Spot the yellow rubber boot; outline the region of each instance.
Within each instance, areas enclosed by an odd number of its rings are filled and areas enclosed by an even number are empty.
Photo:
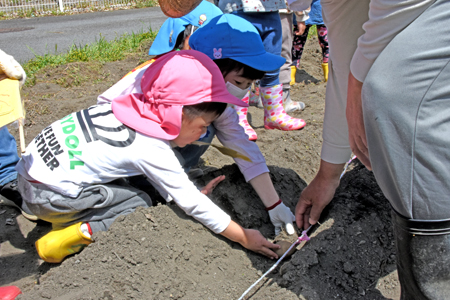
[[[93,242],[93,240],[83,234],[80,227],[81,227],[82,222],[63,228],[54,229],[34,243],[39,255],[44,261],[51,263],[61,263],[66,256],[80,252],[86,246]]]
[[[322,65],[324,76],[324,81],[327,82],[328,80],[328,63],[322,63]]]
[[[295,76],[296,76],[297,67],[296,66],[292,66],[290,67],[291,69],[291,78],[290,85],[294,85],[296,82]]]

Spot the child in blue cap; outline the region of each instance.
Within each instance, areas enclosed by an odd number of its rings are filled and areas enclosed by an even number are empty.
[[[213,4],[205,0],[203,0],[191,13],[179,18],[169,18],[164,22],[150,48],[149,55],[160,55],[177,49],[182,50],[188,50],[187,45],[190,35],[197,29],[205,25],[213,18],[222,14],[221,10]]]
[[[241,95],[247,93],[252,80],[248,78],[248,73],[259,72],[261,78],[265,70],[278,68],[284,63],[284,59],[266,52],[263,47],[261,39],[257,31],[250,23],[239,17],[229,14],[217,16],[209,21],[210,22],[200,28],[190,37],[189,44],[191,48],[207,54],[219,66],[229,91],[236,89],[241,91]],[[223,145],[240,153],[250,158],[251,162],[240,159],[234,159],[247,182],[251,184],[266,207],[271,220],[275,227],[275,233],[278,234],[282,227],[286,226],[286,231],[290,234],[295,233],[292,224],[294,217],[289,208],[283,204],[276,191],[270,178],[269,171],[264,158],[256,143],[251,142],[243,129],[239,124],[239,119],[233,108],[228,107],[221,116],[210,125],[205,135],[199,140],[210,144],[215,134]],[[115,98],[122,95],[142,92],[139,83],[148,65],[129,74],[97,98],[99,103],[111,102]],[[186,145],[188,146],[172,148],[186,172],[198,164],[200,156],[207,150],[208,146]],[[171,198],[163,191],[158,191],[168,202]],[[247,64],[263,69],[263,71],[256,70]],[[250,48],[243,47],[243,40]],[[223,36],[214,40],[212,36]],[[213,43],[207,43],[210,38]],[[234,47],[236,42],[240,46]]]
[[[280,67],[286,60],[280,56],[267,52],[257,30],[251,23],[240,17],[233,14],[224,14],[219,18],[215,18],[200,31],[196,32],[191,38],[189,44],[191,48],[202,52],[206,54],[220,65],[220,60],[226,59],[236,61],[245,66],[268,73]],[[265,112],[264,117],[264,125],[266,129],[296,130],[305,127],[305,120],[293,118],[287,115],[283,107],[282,89],[277,90],[265,90],[263,103]],[[241,125],[245,128],[247,133],[251,130],[254,132],[248,124],[246,117],[247,110],[245,107],[242,111],[237,110],[240,116],[246,116],[240,120]],[[249,92],[247,86],[247,96],[242,100],[248,103]]]
[[[275,55],[281,56],[282,42],[282,28],[278,10],[287,8],[284,0],[219,0],[219,8],[225,13],[233,13],[249,21],[258,31],[261,37],[266,51]],[[270,70],[260,81],[260,93],[264,108],[264,121],[266,129],[278,129],[288,131],[295,130],[303,128],[306,124],[303,120],[295,119],[287,115],[283,107],[283,86],[279,81],[280,68]],[[295,125],[291,126],[293,122]]]

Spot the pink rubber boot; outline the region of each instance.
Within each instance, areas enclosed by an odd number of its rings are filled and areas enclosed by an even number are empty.
[[[262,96],[264,108],[264,127],[267,129],[278,129],[286,131],[298,130],[304,127],[307,123],[302,119],[297,119],[290,116],[285,112],[283,105],[283,95],[282,84],[280,84],[270,87],[261,87],[260,90]]]
[[[247,118],[248,108],[246,107],[242,107],[234,105],[233,106],[239,117],[239,124],[244,128],[245,132],[249,138],[250,141],[254,141],[257,139],[257,135],[253,128],[248,124]],[[243,101],[247,103],[249,103],[249,101],[250,91],[249,90],[242,100]]]

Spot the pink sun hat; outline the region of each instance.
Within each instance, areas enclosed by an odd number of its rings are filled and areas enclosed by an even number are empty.
[[[244,107],[248,107],[247,103],[230,94],[227,90],[223,76],[216,64],[206,55],[194,50],[183,50],[169,53],[157,59],[145,72],[141,80],[141,86],[142,94],[138,93],[129,94],[115,98],[112,103],[112,110],[117,119],[127,126],[141,133],[157,138],[173,141],[180,133],[182,121],[182,109],[184,105],[192,105],[207,102],[220,102],[232,104]]]

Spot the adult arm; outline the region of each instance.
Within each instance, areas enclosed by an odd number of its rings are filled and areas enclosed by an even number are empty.
[[[433,1],[412,0],[399,2],[384,0],[376,0],[371,2],[369,12],[369,19],[363,26],[365,32],[358,40],[358,46],[351,61],[350,72],[348,80],[346,116],[348,126],[350,147],[364,165],[369,169],[371,169],[363,119],[361,91],[364,80],[372,65],[379,55],[395,36],[406,27],[426,9]],[[376,101],[376,99],[371,99],[371,101]]]
[[[363,83],[356,79],[350,71],[348,82],[347,104],[346,111],[346,117],[348,126],[350,146],[353,152],[364,165],[371,171],[371,163],[370,163],[366,137],[364,123],[362,107],[361,92]]]
[[[358,38],[358,45],[351,62],[351,71],[353,75],[358,81],[363,82],[372,65],[379,55],[395,36],[405,28],[415,19],[427,9],[436,0],[410,0],[402,1],[380,0],[374,0],[370,2],[369,13],[369,20],[363,26],[365,33]]]

